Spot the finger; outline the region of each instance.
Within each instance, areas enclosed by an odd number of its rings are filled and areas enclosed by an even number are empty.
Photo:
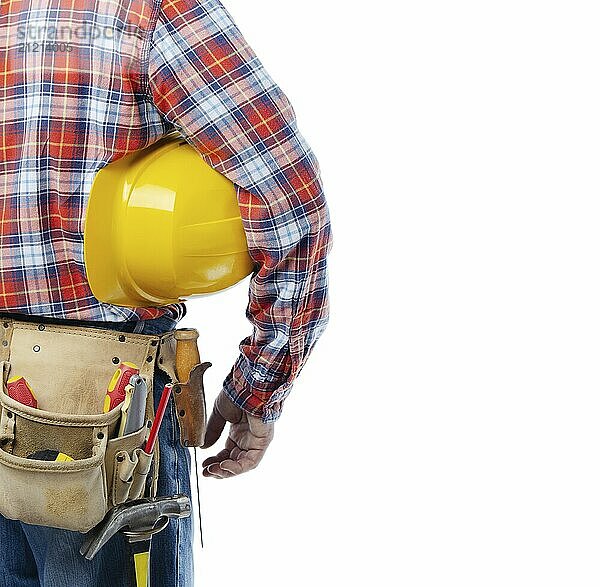
[[[230,459],[235,460],[233,461],[239,460],[240,457],[244,451],[240,448],[237,446],[235,446],[231,449],[230,454]]]
[[[214,475],[211,475],[208,468],[204,468],[202,471],[202,476],[205,477],[211,477]]]
[[[263,455],[258,456],[245,453],[238,459],[234,460],[230,459],[222,461],[220,464],[220,468],[224,471],[229,473],[233,476],[248,472],[256,468]],[[251,451],[255,453],[259,451]]]
[[[220,469],[224,472],[228,473],[230,477],[241,474],[245,471],[240,461],[236,460],[228,459],[220,463]]]
[[[220,479],[224,478],[223,476],[224,472],[220,468],[219,463],[214,463],[203,469],[203,473],[202,473],[204,477],[210,477]]]
[[[234,473],[228,470],[222,468],[220,463],[213,463],[206,468],[203,472],[203,476],[221,479],[228,478],[234,476]]]
[[[203,467],[206,467],[214,463],[218,463],[226,459],[230,458],[230,450],[224,449],[215,455],[204,460],[202,464]]]
[[[208,448],[214,445],[216,441],[220,438],[226,423],[225,419],[219,412],[216,405],[215,405],[208,422],[204,442],[201,448]]]

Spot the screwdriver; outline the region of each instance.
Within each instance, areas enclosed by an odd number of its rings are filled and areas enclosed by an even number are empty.
[[[139,367],[133,363],[127,362],[121,362],[115,372],[108,386],[104,402],[104,413],[108,412],[125,400],[126,395],[125,388],[129,383],[131,376],[139,374]]]

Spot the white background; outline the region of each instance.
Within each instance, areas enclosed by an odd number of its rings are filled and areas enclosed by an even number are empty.
[[[242,31],[294,105],[301,129],[320,159],[333,221],[335,247],[331,257],[332,320],[287,402],[271,448],[258,470],[236,479],[202,481],[206,548],[195,552],[199,586],[337,586],[468,587],[599,586],[600,527],[598,354],[600,349],[599,282],[599,15],[596,2],[466,1],[379,2],[223,0]],[[248,332],[245,283],[223,294],[191,302],[183,324],[200,329],[203,358],[215,364],[206,376],[211,401],[237,355],[237,344]]]

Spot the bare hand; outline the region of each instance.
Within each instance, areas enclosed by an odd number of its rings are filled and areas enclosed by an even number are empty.
[[[221,479],[235,476],[254,469],[262,459],[273,437],[274,431],[274,423],[264,424],[260,418],[250,415],[239,408],[221,391],[215,402],[213,410],[208,422],[203,448],[210,448],[220,438],[226,423],[230,423],[229,433],[224,449],[214,456],[207,459],[202,463],[203,469],[203,476]]]

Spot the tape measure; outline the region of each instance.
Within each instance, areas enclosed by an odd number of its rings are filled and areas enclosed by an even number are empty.
[[[42,450],[31,454],[27,456],[28,459],[45,461],[66,462],[75,461],[72,457],[61,452],[53,450]]]

